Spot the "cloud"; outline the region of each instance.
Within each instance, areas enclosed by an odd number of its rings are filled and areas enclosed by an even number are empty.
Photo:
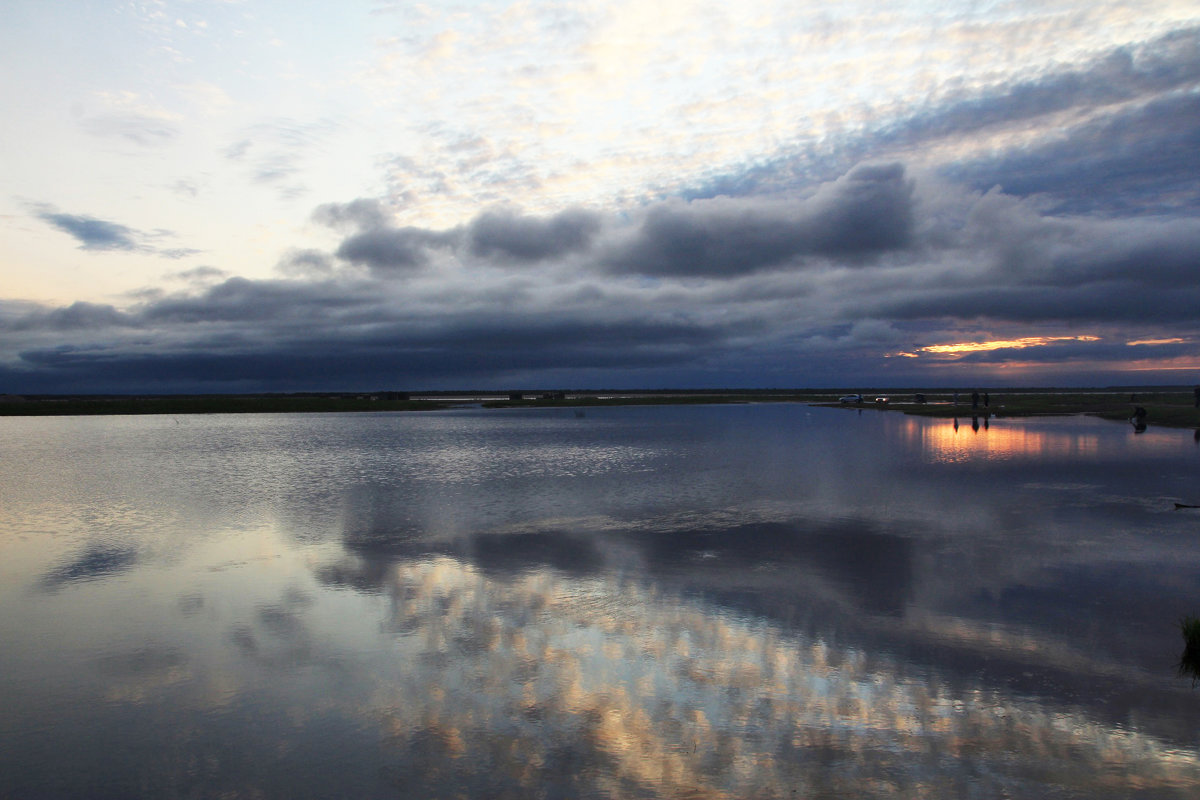
[[[1052,209],[1064,213],[1156,213],[1185,204],[1196,207],[1200,193],[1196,164],[1197,99],[1191,89],[1200,78],[1200,27],[1184,27],[1148,41],[1100,50],[1091,59],[1053,61],[1017,80],[998,72],[985,83],[962,80],[944,83],[919,103],[869,110],[861,125],[830,131],[818,143],[802,137],[765,156],[706,177],[682,193],[692,198],[784,192],[827,179],[862,161],[892,159],[935,171],[952,180],[984,191],[996,185],[1017,196],[1043,195]]]
[[[110,545],[91,545],[73,559],[67,561],[46,574],[39,580],[39,585],[44,591],[53,592],[78,583],[102,580],[129,570],[136,564],[138,557],[136,550],[126,547]]]
[[[453,234],[446,234],[412,227],[402,228],[387,227],[364,230],[344,240],[334,253],[337,257],[356,265],[365,266],[378,273],[409,272],[424,265],[427,260],[427,252],[430,248],[452,244],[455,238]]]
[[[80,249],[89,250],[138,250],[140,246],[137,241],[138,232],[124,225],[87,216],[62,213],[49,210],[44,210],[37,213],[37,217],[73,237],[80,242]]]
[[[138,114],[105,114],[86,119],[81,122],[84,130],[95,136],[120,138],[141,146],[155,146],[165,144],[179,136],[179,129],[174,121],[154,116]]]
[[[0,319],[0,330],[13,332],[30,331],[71,331],[92,330],[113,327],[128,327],[136,324],[136,320],[128,314],[118,310],[110,305],[78,301],[68,306],[53,309],[33,308],[22,314]]]
[[[440,231],[413,227],[392,227],[380,202],[363,198],[349,203],[320,205],[313,219],[335,229],[355,231],[341,242],[334,254],[337,258],[384,274],[411,273],[428,262],[432,250],[443,250],[486,263],[533,263],[561,259],[569,255],[601,272],[671,277],[695,276],[725,278],[780,267],[806,257],[862,262],[882,253],[903,249],[911,241],[913,224],[913,186],[901,164],[859,166],[837,180],[821,186],[808,198],[793,201],[768,198],[717,198],[687,202],[669,200],[646,207],[633,226],[607,225],[599,213],[575,207],[547,217],[524,215],[508,208],[484,211],[463,227]]]
[[[205,265],[169,274],[167,278],[185,282],[195,286],[203,286],[230,277],[229,273],[213,266]]]
[[[492,256],[520,261],[538,261],[562,256],[568,253],[585,249],[600,229],[599,214],[576,208],[567,210],[548,218],[523,216],[514,211],[502,209],[487,211],[476,217],[468,227],[466,233],[470,250],[475,255],[486,259]]]
[[[269,385],[285,389],[431,385],[443,381],[453,385],[472,385],[473,381],[513,381],[517,376],[549,370],[569,370],[583,373],[616,369],[663,368],[691,359],[690,353],[721,336],[719,331],[685,323],[628,321],[616,322],[539,319],[526,322],[506,318],[491,323],[459,319],[437,327],[398,322],[339,332],[327,327],[317,334],[298,325],[287,338],[277,327],[268,342],[234,336],[217,339],[197,339],[148,351],[100,344],[82,347],[31,350],[21,353],[21,369],[37,371],[41,389],[53,386],[133,386],[142,391],[195,389],[226,390]],[[0,378],[11,379],[16,371],[0,368]]]
[[[318,206],[312,214],[312,220],[335,229],[343,230],[347,229],[372,230],[385,227],[389,224],[390,216],[380,201],[374,198],[361,198],[345,203],[329,203]]]
[[[265,280],[257,281],[236,276],[206,289],[198,295],[176,295],[153,299],[132,313],[132,317],[146,324],[160,323],[281,322],[293,321],[306,326],[323,321],[330,323],[329,314],[376,303],[376,296],[363,288],[349,288],[321,282]]]
[[[974,133],[987,128],[1008,127],[1075,109],[1095,110],[1118,106],[1132,100],[1157,97],[1164,92],[1189,85],[1200,79],[1200,28],[1189,28],[1171,32],[1154,40],[1138,45],[1112,48],[1079,66],[1053,66],[1026,80],[998,83],[971,96],[941,99],[935,108],[917,114],[892,128],[889,133],[893,140],[920,141]]]
[[[177,138],[180,132],[179,124],[182,119],[180,115],[146,102],[136,94],[127,92],[97,94],[94,99],[104,110],[80,120],[80,124],[84,131],[94,136],[120,139],[144,147],[164,145]]]
[[[301,278],[318,278],[330,276],[334,270],[334,265],[330,256],[323,252],[314,249],[290,250],[285,254],[276,265],[276,269],[286,277]]]
[[[1046,361],[1053,352],[1091,376],[1157,352],[1178,360],[1195,353],[1194,331],[1200,311],[1200,223],[1188,216],[1109,218],[1046,213],[1039,203],[994,189],[983,192],[896,164],[868,164],[795,198],[760,196],[662,201],[629,215],[574,209],[542,217],[494,208],[448,230],[395,226],[383,202],[369,199],[320,206],[312,217],[343,236],[331,252],[303,248],[285,253],[278,266],[283,279],[232,278],[210,271],[181,273],[197,282],[185,292],[145,295],[129,308],[78,304],[58,309],[13,306],[2,318],[6,333],[0,380],[20,390],[207,391],[540,386],[687,385],[831,385],[857,381],[921,383],[943,364],[928,347],[959,342],[1046,338],[1054,347],[1006,348],[960,357],[955,363],[982,370],[1002,364]],[[1131,348],[1125,342],[1173,338],[1180,342]],[[887,358],[902,351],[918,358]]]
[[[942,172],[951,179],[981,187],[1001,184],[1009,194],[1040,197],[1044,209],[1058,213],[1097,213],[1115,215],[1172,213],[1200,207],[1200,112],[1200,98],[1190,93],[1157,98],[1144,104],[1119,109],[1090,122],[1070,127],[1061,137],[1030,147],[1004,151],[999,154],[948,166]]]
[[[761,270],[781,267],[805,257],[840,258],[856,262],[884,252],[905,248],[911,238],[913,218],[912,187],[901,164],[859,166],[836,181],[822,186],[809,198],[799,201],[752,198],[716,198],[687,202],[669,201],[648,208],[633,234],[604,255],[605,266],[613,272],[668,276],[732,277]]]
[[[174,233],[167,230],[142,231],[122,224],[85,215],[63,213],[46,204],[33,204],[31,208],[35,217],[76,239],[80,244],[79,249],[89,251],[119,251],[144,253],[175,260],[198,254],[203,251],[190,248],[165,248],[157,246],[156,242],[174,237]]]
[[[309,158],[320,152],[339,125],[331,120],[320,120],[313,122],[303,122],[288,118],[279,118],[251,126],[242,132],[242,136],[222,150],[225,159],[245,165],[253,182],[276,187],[285,198],[295,197],[307,191],[307,186],[299,179]]]
[[[311,215],[314,221],[338,231],[353,231],[340,244],[333,255],[342,260],[358,266],[364,266],[381,275],[394,275],[412,272],[427,263],[430,249],[452,247],[460,239],[458,231],[437,231],[413,227],[396,228],[390,224],[391,216],[379,200],[372,198],[361,198],[345,203],[329,203],[318,206]],[[328,264],[327,258],[315,251],[291,255],[288,267],[314,267]]]

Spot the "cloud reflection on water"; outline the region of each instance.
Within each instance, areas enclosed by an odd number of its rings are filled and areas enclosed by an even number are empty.
[[[53,592],[63,587],[81,582],[104,579],[128,571],[136,565],[138,554],[135,548],[101,543],[88,545],[83,551],[65,561],[44,575],[39,584],[42,589]]]
[[[162,794],[304,795],[773,797],[810,796],[1188,796],[1200,782],[1193,728],[1199,698],[1175,675],[1177,611],[1193,601],[1200,560],[1188,518],[1123,499],[1161,492],[1192,463],[1152,439],[1094,421],[997,421],[977,434],[963,427],[966,461],[940,461],[938,442],[956,436],[948,421],[762,405],[742,408],[604,410],[583,421],[546,414],[222,418],[187,427],[146,419],[39,423],[35,432],[107,430],[115,452],[98,471],[88,435],[63,435],[61,461],[80,464],[79,474],[3,490],[34,512],[1,523],[6,548],[0,686],[8,714],[0,723],[0,755],[21,766],[0,789],[54,786],[166,787]],[[109,496],[128,499],[101,526],[76,524]],[[81,766],[57,784],[55,766],[66,758]]]
[[[396,685],[380,685],[370,705],[381,712],[394,774],[411,789],[448,794],[486,789],[491,796],[518,796],[535,788],[611,796],[778,797],[848,793],[860,796],[948,796],[1024,794],[1050,776],[1062,787],[1094,797],[1191,787],[1200,777],[1197,754],[1170,749],[1152,737],[1109,727],[1076,713],[1054,711],[980,686],[961,688],[932,673],[914,673],[899,663],[818,638],[783,633],[779,628],[628,581],[570,578],[549,570],[498,580],[450,557],[399,563],[387,571],[385,590],[390,602],[389,630],[397,632],[396,657],[408,664]]]

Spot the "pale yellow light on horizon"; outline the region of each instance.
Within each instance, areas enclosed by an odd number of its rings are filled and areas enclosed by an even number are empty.
[[[1177,344],[1184,343],[1185,340],[1181,338],[1165,338],[1161,339],[1145,339],[1133,340],[1126,342],[1126,346],[1156,345]]]
[[[1099,341],[1100,337],[1088,335],[1078,336],[1040,337],[1026,337],[1009,340],[993,340],[981,342],[964,342],[951,344],[933,345],[917,348],[917,352],[926,352],[936,354],[948,354],[952,355],[972,352],[987,351],[1002,349],[1021,349],[1029,347],[1042,346],[1055,342],[1070,341],[1079,341],[1086,342]]]

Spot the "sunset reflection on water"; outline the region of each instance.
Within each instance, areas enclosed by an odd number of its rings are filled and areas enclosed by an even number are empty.
[[[931,461],[951,463],[973,460],[998,460],[1086,458],[1095,454],[1101,442],[1098,435],[1081,432],[1042,429],[1025,421],[992,418],[980,416],[931,421],[907,416],[900,425],[900,435],[910,444],[917,446]]]

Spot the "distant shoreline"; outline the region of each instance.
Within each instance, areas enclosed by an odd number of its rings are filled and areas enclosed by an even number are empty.
[[[1200,410],[1196,409],[1191,387],[1123,387],[1096,389],[989,389],[973,408],[971,393],[960,391],[956,405],[953,391],[901,389],[742,390],[738,389],[687,390],[603,390],[499,392],[418,392],[168,395],[0,395],[0,416],[264,413],[305,413],[437,410],[473,405],[489,408],[562,407],[580,408],[623,405],[653,405],[789,402],[854,409],[867,408],[938,417],[964,417],[988,415],[998,417],[1082,414],[1117,420],[1129,419],[1137,407],[1144,408],[1149,425],[1177,427],[1200,427]],[[841,402],[839,398],[861,393],[863,401]]]

